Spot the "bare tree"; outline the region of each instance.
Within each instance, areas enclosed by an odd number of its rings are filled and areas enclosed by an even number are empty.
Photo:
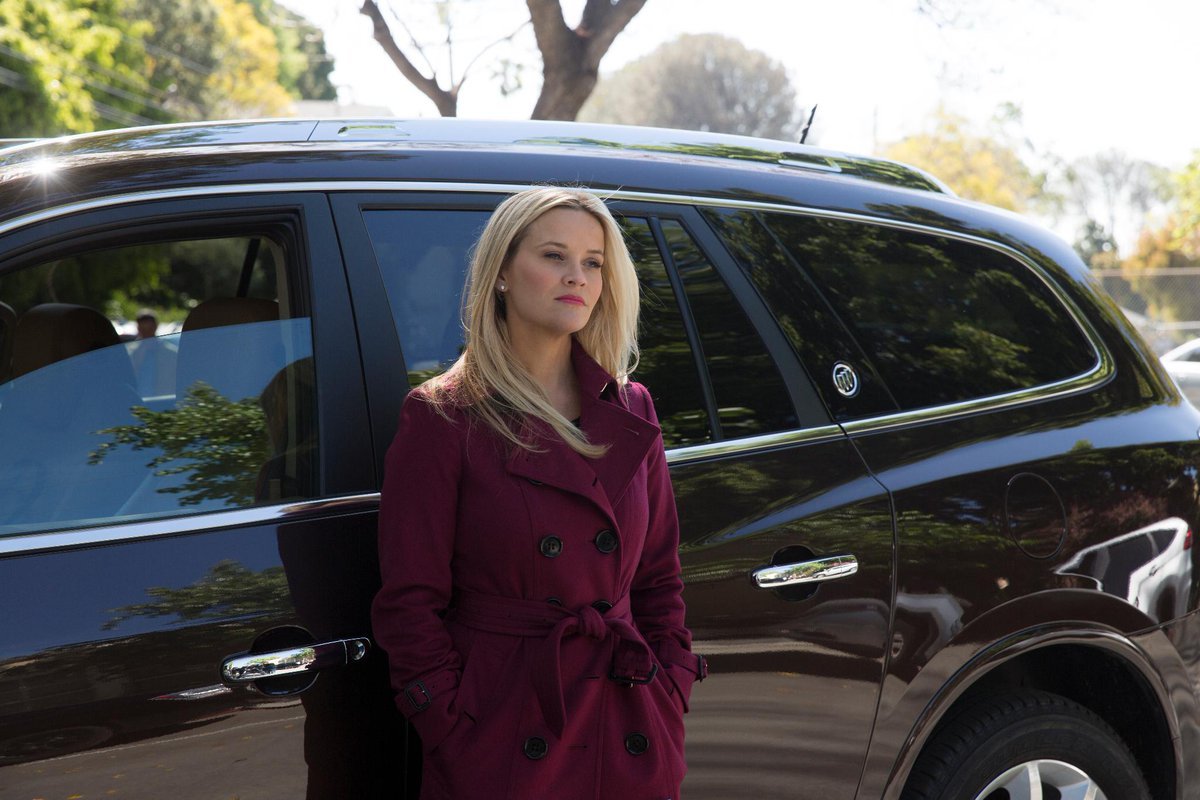
[[[1068,196],[1077,211],[1086,219],[1097,220],[1111,237],[1143,223],[1148,212],[1165,202],[1169,196],[1167,172],[1164,168],[1149,162],[1133,158],[1120,150],[1111,150],[1079,159],[1068,165],[1063,177]]]
[[[531,24],[543,64],[543,85],[532,115],[534,119],[574,119],[597,83],[600,63],[616,38],[643,7],[647,0],[587,0],[579,24],[572,28],[566,23],[559,0],[526,0],[530,18],[516,30],[492,42],[477,53],[459,75],[455,76],[452,63],[449,69],[448,85],[444,86],[424,49],[398,14],[391,14],[409,40],[403,47],[397,40],[377,0],[364,0],[360,12],[373,20],[374,37],[406,79],[433,101],[443,116],[456,116],[459,92],[471,69],[485,53],[500,43],[512,40],[521,29]],[[450,14],[443,14],[447,48],[453,46],[453,30]],[[414,63],[410,52],[424,61],[428,74]]]

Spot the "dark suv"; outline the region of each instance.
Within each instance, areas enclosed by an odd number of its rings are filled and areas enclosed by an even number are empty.
[[[1197,684],[1200,674],[1196,547],[1200,418],[1066,244],[1018,217],[954,198],[933,178],[903,165],[772,141],[674,131],[565,124],[429,121],[270,121],[147,128],[36,142],[0,153],[0,797],[416,798],[420,748],[393,705],[383,657],[370,641],[368,606],[379,582],[374,543],[382,460],[405,392],[458,356],[459,300],[469,249],[490,211],[506,194],[539,182],[581,185],[603,194],[621,221],[642,282],[642,359],[635,378],[650,387],[659,411],[680,513],[688,623],[712,673],[695,690],[688,719],[688,798],[954,798],[1060,797],[1200,798]]]

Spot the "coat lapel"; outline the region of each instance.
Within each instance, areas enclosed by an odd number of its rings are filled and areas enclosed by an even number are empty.
[[[615,380],[587,354],[586,350],[572,338],[572,360],[582,393],[580,426],[591,442],[610,444],[608,452],[599,459],[588,459],[572,450],[549,426],[539,420],[535,422],[539,445],[544,451],[535,453],[521,448],[508,462],[507,468],[510,473],[587,497],[606,512],[613,524],[617,524],[613,510],[658,436],[659,427],[630,411],[621,396]]]

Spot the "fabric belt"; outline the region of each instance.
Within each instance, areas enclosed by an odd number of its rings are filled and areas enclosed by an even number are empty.
[[[569,636],[585,636],[612,647],[612,656],[609,677],[625,684],[648,683],[655,678],[658,668],[652,652],[631,620],[629,597],[625,595],[604,613],[589,605],[574,611],[542,601],[519,599],[463,591],[447,615],[447,619],[476,630],[507,635],[543,639],[534,652],[533,686],[545,719],[556,736],[561,737],[565,726],[565,704],[563,695],[560,653],[563,639]]]

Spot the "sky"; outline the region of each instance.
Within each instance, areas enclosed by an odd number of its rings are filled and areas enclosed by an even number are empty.
[[[768,54],[787,68],[801,105],[819,105],[809,142],[830,149],[871,155],[890,142],[931,127],[932,116],[939,106],[985,127],[1002,104],[1011,103],[1022,109],[1021,125],[1010,129],[1025,139],[1029,152],[1070,160],[1114,149],[1177,171],[1200,149],[1200,102],[1196,102],[1200,63],[1200,0],[938,0],[963,10],[958,24],[939,26],[933,17],[917,11],[918,0],[735,0],[650,0],[615,42],[600,68],[611,72],[683,33],[721,33]],[[336,67],[333,77],[343,101],[384,107],[401,117],[435,117],[433,104],[405,81],[373,39],[370,20],[359,12],[360,0],[280,0],[322,28]],[[527,119],[540,84],[540,63],[528,25],[508,44],[499,45],[478,61],[460,95],[459,116],[476,118]],[[518,29],[528,15],[523,0],[458,0],[453,17],[456,66],[464,65],[483,47]],[[436,21],[434,0],[379,0],[405,12],[413,34],[425,43],[446,34]],[[503,98],[490,74],[494,54],[527,61],[522,90]],[[562,0],[568,24],[577,23],[583,0]],[[445,75],[444,49],[430,49],[431,59]],[[407,40],[402,28],[393,26],[397,39]]]

